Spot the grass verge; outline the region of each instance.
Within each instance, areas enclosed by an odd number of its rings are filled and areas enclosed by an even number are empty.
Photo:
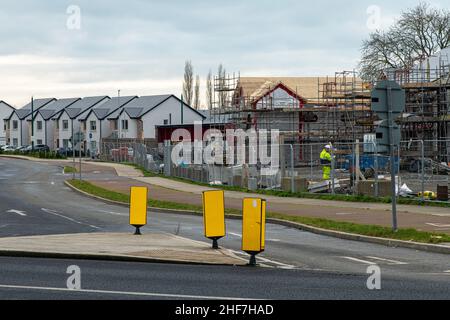
[[[74,173],[78,172],[76,168],[69,166],[65,166],[64,169],[64,173],[67,174]]]
[[[282,197],[288,197],[303,198],[325,200],[345,201],[350,202],[381,203],[391,203],[391,197],[377,197],[361,195],[331,194],[318,194],[303,192],[293,192],[277,190],[250,190],[245,188],[234,186],[221,186],[215,185],[214,188],[230,191],[235,191],[248,193],[252,193]],[[195,185],[211,187],[212,186],[206,183],[198,182],[183,178],[173,177],[169,177],[151,172],[140,166],[130,163],[123,163],[132,166],[141,171],[145,177],[159,177],[172,180],[191,184]],[[398,204],[423,206],[442,207],[450,208],[450,202],[443,202],[423,201],[420,199],[398,197],[397,202]]]
[[[326,219],[308,217],[294,216],[278,213],[268,212],[266,217],[274,218],[301,223],[307,225],[320,228],[368,236],[380,237],[390,239],[402,240],[436,244],[439,243],[450,242],[450,235],[419,231],[414,229],[400,229],[394,233],[390,228],[376,225],[365,225],[348,222],[335,221]],[[78,189],[90,194],[110,200],[126,203],[129,203],[129,195],[99,187],[87,181],[73,180],[68,180],[69,183]],[[148,206],[165,209],[173,209],[195,211],[202,212],[201,206],[149,199]],[[241,210],[231,209],[226,209],[226,214],[242,214]]]

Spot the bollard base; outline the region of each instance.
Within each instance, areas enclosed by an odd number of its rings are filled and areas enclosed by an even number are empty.
[[[218,239],[216,238],[212,239],[213,241],[212,248],[215,249],[219,249],[218,243]]]
[[[246,265],[251,266],[257,266],[256,258],[256,254],[258,253],[249,253],[250,255],[249,263]]]
[[[141,231],[140,230],[141,226],[135,226],[136,229],[134,235],[142,235]]]

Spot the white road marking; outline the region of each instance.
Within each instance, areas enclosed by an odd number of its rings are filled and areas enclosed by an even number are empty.
[[[450,214],[431,214],[434,216],[445,217],[449,217],[450,215]]]
[[[261,256],[257,256],[257,259],[266,263],[270,263],[279,266],[278,268],[287,269],[292,269],[296,268],[296,266],[283,263],[266,258]],[[231,252],[237,255],[244,256],[248,257],[249,255],[243,252],[229,249]],[[261,265],[266,267],[270,267],[270,265],[266,264],[261,264]],[[246,260],[248,259],[243,259]]]
[[[101,210],[96,210],[96,211],[104,213],[108,213],[109,214],[123,216],[127,215],[129,214],[123,213],[119,213],[111,211]]]
[[[341,257],[343,258],[357,262],[358,262],[371,265],[376,265],[377,263],[375,262],[364,260],[356,258],[343,256]]]
[[[229,234],[240,238],[243,236],[241,235],[236,233],[230,232],[227,233]]]
[[[450,224],[434,223],[425,223],[428,225],[435,227],[441,228],[445,228],[450,227]]]
[[[336,215],[352,215],[352,213],[336,213]]]
[[[73,290],[65,288],[47,287],[28,286],[10,285],[0,285],[0,288],[13,289],[25,289],[32,290],[51,291],[55,291],[77,293],[95,293],[102,294],[125,295],[138,296],[161,297],[177,298],[188,299],[198,299],[221,300],[256,300],[258,299],[249,298],[231,297],[209,296],[188,295],[176,294],[160,293],[138,292],[117,291],[101,290],[87,289]]]
[[[388,264],[399,265],[406,265],[409,263],[394,260],[383,258],[372,256],[366,256],[367,258],[372,259],[388,262],[390,263]]]
[[[7,211],[5,212],[11,213],[15,213],[21,216],[27,216],[24,211],[13,209]]]
[[[444,271],[444,273],[450,273],[450,270],[446,270],[448,271]]]
[[[292,269],[296,266],[283,263],[269,259],[260,256],[258,259],[264,262],[269,263],[271,263],[280,266],[280,268],[287,269]]]
[[[240,234],[235,233],[231,232],[228,232],[228,234],[241,238],[242,238],[242,235]],[[267,238],[266,241],[278,242],[282,241],[279,239],[275,239]]]
[[[93,228],[97,229],[101,229],[99,227],[81,222],[69,217],[63,215],[54,210],[43,208],[40,209],[45,212],[62,218],[81,225],[86,225]]]

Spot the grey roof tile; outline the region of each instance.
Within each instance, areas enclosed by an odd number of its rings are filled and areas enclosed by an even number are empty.
[[[48,120],[59,112],[63,110],[77,101],[81,99],[79,98],[67,98],[63,99],[60,99],[46,105],[39,110],[39,112],[45,120]]]
[[[97,105],[106,99],[110,99],[109,98],[108,96],[97,96],[93,97],[86,97],[79,100],[70,106],[65,109],[65,110],[69,116],[69,117],[73,119],[77,117],[82,113],[90,109],[94,106]]]
[[[92,112],[96,115],[98,119],[102,120],[112,113],[116,110],[125,105],[134,99],[138,97],[136,96],[126,96],[122,97],[114,97],[107,101],[97,106],[94,106],[89,113],[84,113],[78,120],[82,121],[86,120],[90,113]]]
[[[53,98],[45,98],[43,99],[35,99],[33,102],[33,111],[36,112],[41,108],[51,102],[57,99]],[[21,108],[16,110],[16,114],[18,115],[19,119],[23,120],[24,119],[31,115],[31,102],[29,102],[29,103]]]

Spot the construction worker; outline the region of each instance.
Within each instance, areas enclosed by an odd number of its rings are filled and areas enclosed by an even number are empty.
[[[322,165],[323,175],[323,180],[329,180],[330,178],[332,157],[330,153],[332,145],[328,144],[327,144],[322,151],[320,155],[320,164]]]

